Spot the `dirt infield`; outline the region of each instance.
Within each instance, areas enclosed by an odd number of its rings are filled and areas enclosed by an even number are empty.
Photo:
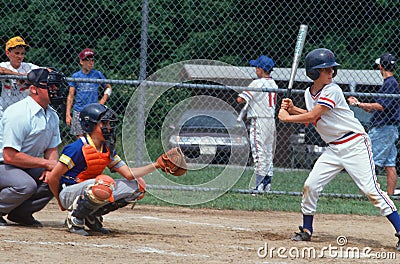
[[[53,200],[45,209],[34,216],[46,226],[42,228],[28,228],[11,224],[0,228],[0,263],[179,263],[335,263],[399,263],[400,254],[395,252],[396,239],[392,228],[385,217],[369,217],[353,215],[316,215],[315,232],[312,242],[294,242],[289,239],[301,221],[301,213],[232,211],[137,205],[134,210],[124,208],[105,216],[105,227],[111,228],[112,234],[107,236],[92,232],[90,237],[83,237],[68,233],[63,225],[66,213],[59,211]],[[337,242],[337,236],[344,236],[340,242],[347,238],[347,245],[339,246]],[[371,251],[364,251],[365,247],[371,247]]]

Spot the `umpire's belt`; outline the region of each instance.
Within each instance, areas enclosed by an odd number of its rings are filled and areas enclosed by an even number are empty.
[[[360,136],[362,136],[362,134],[360,133],[348,132],[350,133],[346,133],[345,135],[334,141],[329,143],[330,144],[337,145],[345,143],[351,140]]]

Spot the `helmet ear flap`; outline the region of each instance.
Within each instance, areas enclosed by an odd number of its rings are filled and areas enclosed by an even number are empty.
[[[308,69],[306,73],[309,78],[313,80],[315,80],[319,78],[320,74],[319,69]],[[337,75],[337,67],[333,67],[333,71],[334,71],[332,75],[332,79],[333,78]]]
[[[318,69],[308,69],[306,73],[309,78],[313,80],[315,80],[319,78],[320,73]]]
[[[334,67],[333,68],[333,72],[334,70],[332,77],[333,78],[337,75],[337,71],[338,67],[336,66]]]

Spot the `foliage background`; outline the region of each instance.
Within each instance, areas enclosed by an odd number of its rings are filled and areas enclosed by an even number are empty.
[[[345,69],[370,69],[373,59],[386,51],[398,54],[400,39],[399,16],[400,6],[397,1],[371,0],[358,2],[354,1],[265,1],[227,0],[223,1],[201,0],[182,0],[176,1],[148,0],[149,8],[147,54],[146,63],[148,75],[171,63],[192,59],[206,59],[217,60],[239,66],[248,66],[248,60],[264,53],[275,59],[277,67],[290,67],[298,26],[303,23],[310,26],[305,48],[305,53],[317,47],[326,47],[332,49]],[[85,47],[95,48],[98,56],[96,67],[106,73],[108,78],[138,79],[142,28],[142,1],[135,0],[125,1],[72,0],[68,1],[53,0],[7,1],[3,0],[1,4],[1,13],[0,37],[3,44],[10,38],[16,35],[22,36],[31,46],[31,50],[26,57],[28,61],[41,65],[52,65],[70,75],[79,68],[77,54]],[[3,52],[1,60],[8,60]]]

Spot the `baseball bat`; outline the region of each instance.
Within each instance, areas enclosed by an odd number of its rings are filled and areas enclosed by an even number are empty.
[[[294,81],[301,56],[302,50],[303,50],[308,27],[307,25],[301,24],[299,30],[295,47],[293,62],[292,64],[290,77],[289,80],[286,97],[289,98],[291,97],[291,93]]]
[[[237,117],[237,122],[241,122],[243,119],[243,118],[247,111],[249,106],[249,102],[246,102],[245,106],[243,107],[239,114],[238,119]]]

